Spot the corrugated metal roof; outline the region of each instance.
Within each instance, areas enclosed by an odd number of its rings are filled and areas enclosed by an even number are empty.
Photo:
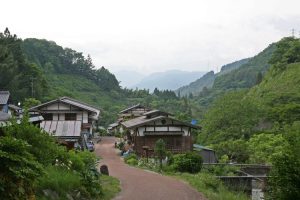
[[[203,146],[198,144],[193,144],[193,148],[196,149],[201,149],[205,150],[214,151],[214,150]]]
[[[80,137],[81,129],[81,121],[58,121],[55,120],[51,121],[44,121],[40,123],[40,127],[44,129],[47,132],[51,134],[53,134],[53,136],[60,137]]]
[[[11,117],[11,115],[7,113],[0,111],[0,121],[8,121]]]
[[[4,105],[7,104],[8,101],[10,96],[10,92],[8,91],[0,91],[0,105]]]
[[[21,110],[23,109],[15,105],[11,104],[9,104],[8,107],[14,110],[19,111],[17,110]]]

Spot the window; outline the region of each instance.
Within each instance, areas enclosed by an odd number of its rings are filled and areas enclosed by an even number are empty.
[[[47,113],[43,114],[43,116],[44,120],[49,121],[49,120],[52,121],[53,119],[53,114],[51,113]]]
[[[76,119],[76,113],[66,113],[65,116],[65,120],[68,121],[75,121]]]

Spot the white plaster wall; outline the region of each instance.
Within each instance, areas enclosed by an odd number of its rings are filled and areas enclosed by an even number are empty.
[[[183,127],[184,135],[184,136],[188,136],[188,127]]]
[[[144,132],[145,128],[144,127],[140,127],[138,128],[139,134],[140,136],[144,136]]]
[[[180,127],[170,126],[169,129],[171,131],[181,131],[181,128]]]
[[[70,110],[70,105],[61,103],[59,105],[59,110]]]
[[[154,127],[146,127],[146,131],[154,131]]]
[[[58,114],[56,113],[54,114],[53,115],[53,120],[58,120]]]
[[[77,120],[81,121],[82,119],[82,113],[77,113],[76,120]]]
[[[48,105],[47,107],[43,108],[43,110],[58,110],[58,103],[53,103],[55,104]]]
[[[65,120],[65,114],[64,113],[60,113],[59,116],[59,120],[62,121],[60,120]]]
[[[88,113],[87,112],[83,112],[83,123],[88,123]]]

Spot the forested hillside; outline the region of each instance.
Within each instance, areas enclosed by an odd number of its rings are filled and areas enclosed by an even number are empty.
[[[226,156],[233,161],[242,162],[272,163],[274,157],[282,152],[286,144],[284,134],[290,130],[291,126],[296,126],[295,123],[300,120],[300,43],[299,39],[291,38],[285,38],[276,44],[276,49],[272,55],[270,61],[271,67],[267,72],[262,81],[250,89],[242,89],[228,92],[215,100],[205,114],[202,122],[203,130],[198,137],[198,142],[204,143],[211,146],[216,149],[219,156]]]
[[[32,97],[44,102],[62,96],[68,96],[91,104],[100,108],[102,112],[100,121],[102,125],[107,125],[115,120],[118,112],[126,107],[139,103],[145,104],[147,106],[171,112],[177,116],[186,120],[190,119],[189,115],[191,110],[187,100],[176,97],[175,93],[171,91],[160,91],[156,89],[156,92],[150,94],[149,90],[142,90],[122,89],[116,77],[104,67],[99,68],[94,65],[90,56],[86,57],[81,53],[69,48],[64,48],[51,41],[36,39],[32,38],[23,40],[14,35],[10,34],[8,28],[6,31],[0,34],[0,89],[10,90],[15,103],[22,102],[27,98]]]
[[[269,61],[274,50],[276,45],[272,44],[257,55],[251,58],[244,59],[222,66],[221,71],[215,74],[211,71],[196,81],[191,83],[187,86],[184,86],[175,91],[177,94],[183,96],[201,96],[199,97],[207,96],[207,100],[202,99],[198,101],[199,104],[206,107],[206,103],[209,102],[221,93],[225,91],[244,88],[249,88],[260,82],[263,76],[269,67],[270,66],[268,62]]]

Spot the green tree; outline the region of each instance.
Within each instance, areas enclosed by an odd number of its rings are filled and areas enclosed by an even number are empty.
[[[274,199],[285,200],[296,199],[300,199],[300,167],[300,122],[296,122],[291,126],[286,126],[284,130],[284,134],[283,135],[287,143],[287,147],[282,150],[282,153],[275,156],[272,161],[273,165],[270,176],[270,196]]]
[[[162,161],[165,157],[167,152],[166,153],[166,148],[165,143],[163,139],[158,139],[160,140],[157,140],[155,144],[154,151],[158,158],[160,163],[160,171],[162,168]]]
[[[30,152],[31,145],[26,142],[22,140],[17,139],[10,136],[6,136],[4,137],[0,137],[0,194],[0,198],[3,199],[22,200],[31,199],[34,195],[34,187],[37,179],[43,172],[41,164],[38,163],[35,158]]]
[[[271,164],[272,160],[273,157],[279,155],[277,154],[281,154],[284,149],[288,147],[282,135],[283,134],[262,133],[255,135],[252,137],[250,139],[247,143],[249,154],[249,162],[252,163],[260,163],[264,164],[266,163]]]

